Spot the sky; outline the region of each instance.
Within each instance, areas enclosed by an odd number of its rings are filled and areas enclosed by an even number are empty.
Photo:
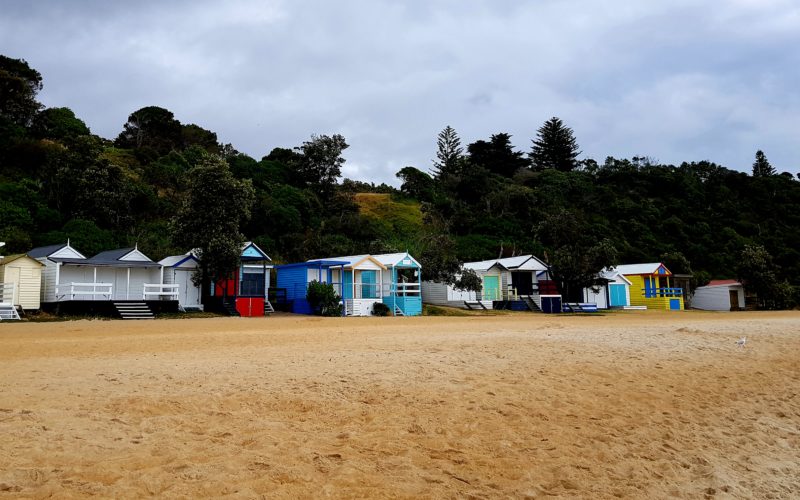
[[[404,2],[380,0],[310,0],[148,1],[126,2],[96,1],[0,0],[0,54],[25,60],[43,75],[44,87],[38,98],[48,107],[70,107],[97,135],[116,138],[131,112],[146,106],[162,106],[183,123],[195,123],[217,133],[218,139],[259,160],[275,147],[296,147],[315,134],[343,134],[349,145],[343,175],[354,179],[397,185],[396,172],[407,165],[428,171],[435,155],[437,133],[448,125],[456,129],[464,145],[500,132],[510,133],[516,149],[529,152],[538,127],[555,115],[572,128],[585,158],[648,156],[663,163],[710,160],[732,169],[749,171],[759,148],[779,171],[800,172],[800,3],[795,0],[650,0],[643,2],[612,0],[409,0]]]

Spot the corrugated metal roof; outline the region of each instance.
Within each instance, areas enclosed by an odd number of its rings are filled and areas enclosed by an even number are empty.
[[[742,286],[742,283],[734,279],[729,279],[725,280],[712,280],[705,286],[709,287],[724,286],[732,286],[730,285]]]
[[[493,265],[498,265],[506,269],[513,271],[521,268],[532,271],[543,271],[547,270],[547,266],[539,259],[530,254],[504,258],[473,262],[468,262],[463,264],[463,268],[479,271],[484,271],[490,269]]]
[[[400,252],[396,253],[374,255],[371,256],[384,265],[389,266],[396,266],[402,263],[403,259],[410,258],[417,266],[421,267],[418,261],[406,252]]]
[[[655,263],[629,264],[625,265],[619,265],[614,269],[624,275],[654,274],[656,274],[658,269],[663,263],[657,262]]]

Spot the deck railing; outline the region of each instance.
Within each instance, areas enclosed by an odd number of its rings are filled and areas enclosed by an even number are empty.
[[[143,287],[142,300],[179,300],[179,284],[144,284]]]
[[[677,298],[683,296],[683,292],[682,288],[645,288],[641,289],[643,294],[645,298],[670,297]]]
[[[76,296],[87,296],[91,298],[85,300],[111,300],[113,292],[113,283],[74,283],[69,283],[56,285],[55,290],[58,301],[67,298],[74,301]]]
[[[15,295],[15,283],[10,282],[8,283],[0,283],[0,304],[14,304],[16,298]]]

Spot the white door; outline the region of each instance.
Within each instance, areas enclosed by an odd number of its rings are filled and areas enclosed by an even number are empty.
[[[192,283],[192,271],[187,271],[177,270],[174,282],[179,285],[179,289],[180,305],[184,307],[197,307],[200,303],[200,289]]]

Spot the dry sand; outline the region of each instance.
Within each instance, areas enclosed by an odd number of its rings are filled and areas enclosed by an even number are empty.
[[[800,487],[800,313],[674,313],[634,312],[591,317],[555,317],[525,313],[495,317],[328,319],[288,316],[259,319],[230,318],[139,322],[103,321],[0,325],[0,497],[222,497],[395,497],[470,498],[583,497],[798,498]],[[743,350],[734,341],[746,334],[749,342]]]

